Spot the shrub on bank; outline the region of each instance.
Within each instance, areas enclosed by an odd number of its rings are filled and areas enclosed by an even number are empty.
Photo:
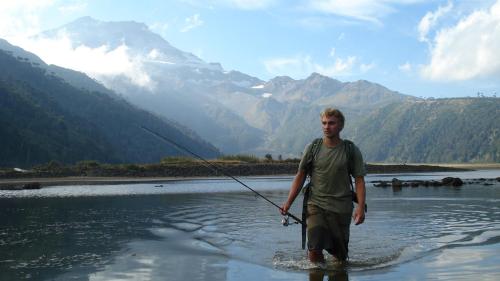
[[[198,162],[198,160],[194,158],[190,157],[180,156],[167,156],[169,157],[165,157],[160,160],[160,164],[168,164],[191,163]]]
[[[92,160],[83,160],[85,161],[80,161],[75,164],[76,167],[82,169],[91,169],[99,167],[101,165],[98,161]]]
[[[236,161],[250,163],[258,163],[262,161],[257,157],[258,156],[243,154],[239,154],[235,155],[224,155],[218,158],[218,160],[225,161]]]

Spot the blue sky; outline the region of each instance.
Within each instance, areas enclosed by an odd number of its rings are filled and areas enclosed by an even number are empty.
[[[304,79],[313,72],[318,72],[344,82],[364,79],[384,85],[390,89],[406,94],[425,97],[445,97],[476,96],[479,91],[489,97],[500,92],[500,11],[500,0],[443,1],[399,0],[351,0],[347,1],[323,0],[208,0],[132,1],[100,0],[93,1],[29,0],[0,0],[0,37],[38,54],[37,49],[27,43],[26,38],[41,31],[58,27],[83,16],[90,16],[103,21],[126,21],[131,20],[144,23],[174,46],[184,51],[191,52],[208,62],[219,62],[227,70],[237,70],[264,80],[268,80],[279,75],[288,75],[295,79]],[[58,63],[50,56],[39,55],[49,63]]]

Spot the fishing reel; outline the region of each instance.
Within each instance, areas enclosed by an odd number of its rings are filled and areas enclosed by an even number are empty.
[[[289,217],[290,216],[286,215],[284,216],[283,216],[281,221],[282,225],[286,227],[290,225],[289,218]]]
[[[289,215],[284,215],[281,221],[282,225],[286,227],[292,224],[297,224],[300,222],[294,221],[295,222],[290,222],[289,219],[290,218]]]

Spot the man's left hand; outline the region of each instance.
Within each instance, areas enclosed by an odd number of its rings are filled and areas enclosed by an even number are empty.
[[[355,209],[353,216],[353,217],[355,225],[358,225],[363,223],[365,219],[365,215],[364,208],[359,206]]]

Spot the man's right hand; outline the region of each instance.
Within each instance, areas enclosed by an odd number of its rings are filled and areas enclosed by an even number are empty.
[[[285,202],[280,209],[282,215],[286,215],[287,214],[289,209],[290,209],[290,204],[287,202]]]

